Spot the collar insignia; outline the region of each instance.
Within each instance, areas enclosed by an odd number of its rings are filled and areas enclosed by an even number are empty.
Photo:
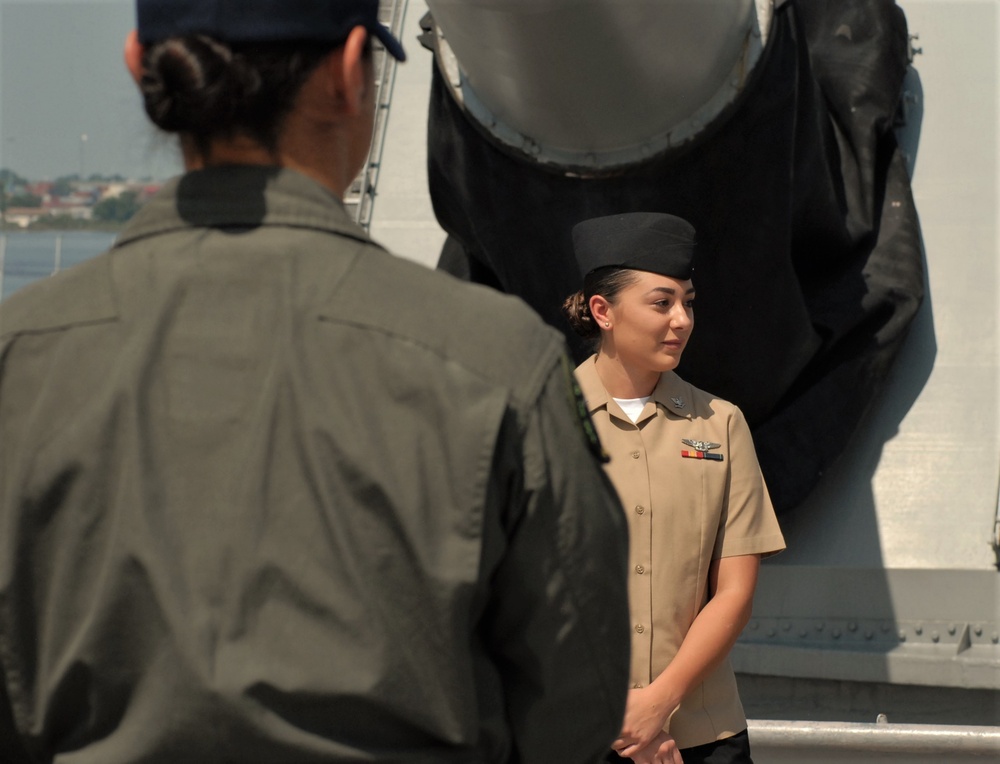
[[[686,402],[680,397],[671,397],[671,401],[676,409],[684,409],[686,406]]]

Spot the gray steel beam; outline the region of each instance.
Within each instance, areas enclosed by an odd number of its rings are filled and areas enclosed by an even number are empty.
[[[1000,577],[995,570],[976,571],[844,569],[820,567],[763,566],[752,619],[731,655],[735,670],[742,674],[1000,690]]]

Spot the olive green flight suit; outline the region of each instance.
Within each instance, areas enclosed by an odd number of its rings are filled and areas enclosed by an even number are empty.
[[[237,166],[191,173],[170,184],[135,217],[108,253],[21,291],[0,306],[0,670],[0,738],[42,759],[87,764],[178,762],[585,762],[599,759],[619,730],[629,672],[625,521],[574,410],[561,338],[519,301],[390,256],[370,241],[327,190],[291,171]]]

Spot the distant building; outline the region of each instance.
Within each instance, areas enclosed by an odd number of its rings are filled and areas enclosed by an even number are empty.
[[[26,228],[40,218],[47,214],[45,209],[41,207],[32,208],[26,207],[13,207],[7,209],[4,214],[4,219],[6,223],[16,225],[22,228]]]
[[[147,201],[153,196],[161,190],[163,184],[144,184],[132,190],[137,190],[138,194],[137,200],[141,205]]]
[[[113,182],[105,184],[100,194],[100,199],[114,198],[120,196],[127,191],[132,190],[130,184],[123,182]]]
[[[84,196],[77,200],[72,196],[44,201],[42,207],[43,213],[52,216],[64,216],[79,220],[90,220],[92,216],[92,206],[90,196]]]
[[[43,198],[50,196],[52,187],[54,186],[54,183],[47,181],[38,181],[36,182],[29,182],[25,187],[25,191],[29,194]]]

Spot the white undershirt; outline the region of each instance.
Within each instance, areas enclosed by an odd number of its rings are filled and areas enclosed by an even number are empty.
[[[615,401],[629,418],[635,423],[640,415],[645,405],[650,399],[651,396],[627,399],[614,398]]]

